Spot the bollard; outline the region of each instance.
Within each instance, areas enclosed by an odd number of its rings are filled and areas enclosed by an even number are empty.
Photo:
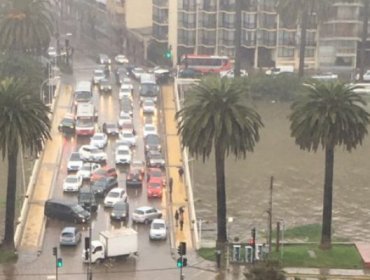
[[[221,266],[221,251],[219,250],[217,250],[215,251],[216,257],[217,268],[220,268]]]

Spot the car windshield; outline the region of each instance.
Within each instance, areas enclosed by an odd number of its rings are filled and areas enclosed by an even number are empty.
[[[71,177],[67,177],[65,181],[67,183],[74,183],[78,182],[78,177],[72,176]]]
[[[69,238],[71,238],[75,235],[71,232],[63,232],[62,235],[62,237]]]
[[[76,123],[76,126],[79,127],[89,127],[93,126],[93,121],[89,119],[78,119]]]
[[[161,171],[151,171],[150,174],[151,177],[162,177],[162,175]]]
[[[142,210],[138,210],[138,209],[134,211],[135,214],[142,215],[144,214],[144,211]]]
[[[120,196],[120,192],[110,192],[110,194],[109,192],[107,196],[112,198],[116,198]]]
[[[103,140],[104,139],[104,135],[94,135],[92,138],[92,139],[97,140]]]
[[[78,101],[90,100],[92,96],[92,93],[88,91],[77,91],[79,92],[75,92],[75,99]]]
[[[102,70],[94,70],[94,76],[104,76],[104,71]]]
[[[80,161],[81,159],[80,158],[80,154],[78,153],[72,153],[70,159],[72,161]]]
[[[106,127],[108,129],[117,129],[117,125],[115,124],[107,124]]]
[[[155,127],[153,126],[145,126],[145,130],[148,131],[155,131]]]
[[[77,204],[78,205],[75,205],[72,207],[73,211],[77,213],[82,213],[86,211],[81,207],[83,206],[81,206]]]
[[[152,226],[153,229],[161,229],[165,228],[165,225],[162,223],[153,223]]]
[[[124,133],[121,135],[125,138],[133,138],[133,134],[129,133]]]
[[[158,189],[162,187],[161,186],[159,183],[150,183],[150,188]]]
[[[126,208],[126,204],[122,203],[116,203],[114,206],[114,210],[125,210]]]
[[[162,155],[160,154],[151,154],[150,157],[152,159],[162,159]]]
[[[128,155],[129,153],[129,151],[128,150],[124,150],[120,149],[119,151],[118,149],[118,154],[121,155]]]

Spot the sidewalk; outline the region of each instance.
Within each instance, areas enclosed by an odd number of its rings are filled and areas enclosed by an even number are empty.
[[[167,183],[172,176],[173,184],[172,199],[168,196],[170,208],[169,223],[171,227],[171,231],[174,232],[174,238],[172,247],[177,248],[178,244],[183,241],[187,243],[187,249],[190,250],[194,249],[189,214],[189,206],[185,181],[185,176],[179,177],[178,168],[183,166],[182,152],[180,140],[177,134],[177,123],[175,120],[176,107],[174,98],[173,85],[167,85],[162,87],[163,109],[165,124],[164,123],[165,131],[167,155]],[[184,215],[184,224],[182,232],[179,227],[175,227],[174,213],[180,207],[184,207],[185,210]],[[169,192],[167,189],[167,193],[169,196]]]
[[[31,195],[29,208],[23,232],[21,236],[20,244],[18,250],[21,251],[39,251],[41,248],[43,236],[45,228],[44,207],[44,202],[48,199],[52,189],[59,163],[61,154],[61,150],[63,146],[63,138],[58,131],[58,125],[70,106],[72,87],[62,85],[60,91],[52,120],[51,134],[52,140],[48,141],[45,145],[40,164],[39,174],[35,183],[34,191]]]

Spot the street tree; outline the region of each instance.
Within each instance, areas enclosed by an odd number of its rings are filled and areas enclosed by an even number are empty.
[[[304,67],[306,44],[306,40],[307,30],[309,26],[310,18],[315,15],[317,20],[319,21],[327,17],[327,15],[332,2],[332,0],[277,0],[277,11],[283,23],[287,25],[293,24],[294,26],[299,25],[300,29],[299,56],[299,69],[298,74],[300,78],[304,76]]]
[[[7,159],[8,166],[6,206],[5,231],[3,246],[8,249],[14,249],[14,234],[15,212],[16,196],[17,174],[17,163],[18,153],[20,149],[27,150],[32,154],[40,152],[45,141],[50,138],[50,121],[48,115],[49,109],[39,98],[35,98],[32,94],[25,90],[25,86],[22,81],[13,79],[5,79],[0,82],[0,149],[4,160]]]
[[[245,158],[248,152],[253,152],[255,144],[260,140],[259,130],[264,126],[260,116],[252,107],[245,88],[241,86],[238,80],[224,78],[220,79],[216,77],[206,77],[196,84],[186,93],[183,108],[176,113],[176,118],[178,122],[178,133],[181,137],[182,145],[188,149],[191,156],[201,157],[203,161],[209,158],[213,150],[215,156],[216,178],[217,218],[217,247],[224,250],[224,245],[227,240],[226,219],[226,215],[227,209],[226,205],[225,176],[225,159],[230,153],[236,156],[236,158]]]
[[[36,54],[39,54],[48,48],[51,37],[53,33],[53,24],[49,4],[49,2],[42,0],[9,0],[3,11],[0,12],[0,49],[4,51],[12,51]]]
[[[306,84],[307,93],[295,101],[291,106],[292,111],[289,117],[291,124],[290,126],[291,134],[295,139],[296,144],[303,150],[312,151],[316,152],[320,146],[325,152],[325,171],[323,201],[322,228],[320,248],[327,249],[331,248],[332,222],[332,203],[333,187],[334,165],[334,155],[335,147],[342,146],[350,152],[361,144],[368,132],[367,127],[369,123],[369,114],[366,110],[366,103],[360,94],[355,92],[356,87],[340,83],[319,83],[317,84]]]

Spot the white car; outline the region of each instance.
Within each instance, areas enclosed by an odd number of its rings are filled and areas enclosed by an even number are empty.
[[[118,124],[121,129],[124,124],[131,124],[132,126],[133,122],[133,119],[131,115],[124,112],[121,112],[119,117]]]
[[[129,62],[129,61],[125,55],[119,54],[117,55],[116,55],[114,59],[117,64],[128,64]]]
[[[156,109],[156,106],[153,100],[151,99],[145,99],[142,104],[143,112],[146,113],[155,113]]]
[[[162,217],[162,214],[160,210],[150,206],[141,206],[143,207],[136,208],[133,213],[132,216],[132,217],[133,222],[140,223],[150,223],[148,222],[155,220],[153,219],[158,219]]]
[[[96,146],[97,148],[102,149],[106,146],[108,142],[108,138],[106,134],[104,133],[95,133],[90,139],[90,145]]]
[[[370,70],[367,70],[363,75],[363,80],[366,81],[370,81]],[[360,78],[360,74],[356,74],[355,79],[358,81]]]
[[[77,177],[78,176],[82,177],[83,180],[89,180],[91,176],[92,173],[96,170],[102,167],[101,166],[101,165],[97,163],[91,163],[88,162],[84,163],[77,173]]]
[[[67,170],[68,172],[77,171],[83,166],[83,161],[79,153],[80,152],[72,152],[68,161],[67,166]]]
[[[134,86],[130,78],[128,77],[124,77],[122,81],[121,82],[121,88],[123,84],[124,85],[126,85],[124,86],[132,90],[134,89]]]
[[[77,175],[68,175],[65,179],[63,185],[63,191],[66,192],[77,192],[82,185],[82,181],[83,181],[82,177],[81,177]]]
[[[84,145],[80,147],[79,152],[82,160],[86,161],[99,162],[106,162],[107,158],[107,154],[103,151],[99,149],[95,146],[91,145]]]
[[[338,79],[338,75],[331,72],[325,72],[327,73],[322,73],[311,76],[311,78],[316,80],[323,81],[334,81]]]
[[[136,80],[140,80],[141,76],[141,74],[145,73],[144,69],[139,67],[135,67],[135,68],[131,70],[132,74]]]
[[[119,202],[120,201],[127,201],[127,194],[124,188],[112,188],[106,196],[104,200],[104,206],[107,207],[113,207],[115,203]]]
[[[157,131],[156,126],[152,124],[145,124],[143,128],[143,136],[146,137],[148,135],[153,134],[157,135],[158,134]]]
[[[165,240],[167,237],[167,229],[165,221],[162,219],[154,219],[151,224],[150,228],[149,235],[150,240]]]
[[[129,146],[135,146],[136,144],[136,135],[129,131],[122,131],[119,135],[120,140],[122,140],[122,142],[126,142]]]
[[[49,47],[47,51],[49,57],[51,58],[55,58],[57,57],[57,53],[55,48],[53,47]]]
[[[125,145],[119,145],[116,147],[115,156],[115,163],[118,164],[130,164],[132,160],[132,156],[131,151],[129,146]]]
[[[235,77],[234,72],[234,71],[232,68],[231,70],[223,71],[220,72],[220,76],[221,78],[225,77],[229,78],[233,78]],[[240,71],[240,77],[247,77],[248,75],[247,71],[242,69]]]
[[[100,81],[101,80],[105,78],[105,74],[103,69],[95,69],[93,73],[93,82],[94,84],[98,84]]]
[[[127,84],[123,84],[120,89],[119,92],[119,98],[120,100],[124,98],[128,98],[128,99],[132,100],[132,91],[128,86],[127,88]]]

